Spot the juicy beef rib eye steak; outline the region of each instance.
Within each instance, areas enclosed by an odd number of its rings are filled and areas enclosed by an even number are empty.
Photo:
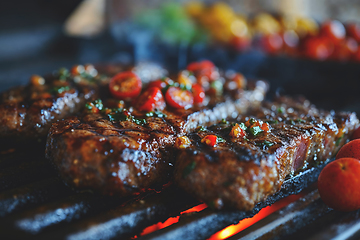
[[[15,141],[27,139],[32,140],[46,137],[52,122],[77,113],[84,106],[85,102],[92,98],[96,93],[98,86],[103,79],[97,73],[93,66],[88,65],[86,70],[81,73],[72,73],[65,69],[61,69],[52,75],[44,78],[36,75],[32,76],[30,83],[26,86],[16,87],[0,94],[0,140],[5,141],[11,139]]]
[[[68,119],[54,123],[49,133],[46,148],[46,155],[54,164],[58,170],[61,177],[68,185],[76,189],[84,189],[105,194],[123,196],[136,194],[157,184],[165,184],[173,170],[173,146],[176,138],[191,132],[199,125],[209,125],[229,116],[237,117],[239,113],[244,113],[251,107],[259,106],[267,89],[267,84],[261,80],[248,84],[248,88],[235,93],[234,89],[224,90],[224,94],[210,100],[207,106],[197,106],[187,109],[181,109],[168,106],[160,112],[151,114],[139,111],[135,107],[123,106],[116,111],[101,106],[102,111],[89,111],[78,117]],[[102,101],[105,107],[107,101],[112,99]]]
[[[132,67],[119,64],[98,65],[96,68],[92,65],[76,65],[69,71],[63,68],[45,77],[35,75],[31,77],[29,85],[13,88],[0,94],[0,141],[5,142],[11,141],[16,143],[22,140],[28,140],[41,139],[46,137],[50,128],[52,123],[69,116],[75,115],[83,109],[87,101],[97,98],[101,92],[108,93],[102,89],[107,87],[109,78],[119,72],[127,69],[131,69],[142,77],[143,82],[150,81],[165,76],[166,70],[155,64],[151,63],[143,63]]]
[[[234,208],[242,210],[251,210],[255,204],[266,199],[270,195],[279,190],[286,176],[296,171],[310,167],[318,162],[327,160],[334,156],[339,149],[351,135],[359,123],[354,113],[339,113],[319,111],[306,100],[300,100],[296,101],[289,98],[281,98],[272,103],[266,103],[261,107],[248,114],[249,117],[239,117],[236,121],[217,124],[193,133],[188,136],[192,144],[178,153],[174,173],[175,182],[188,192],[212,206],[219,209],[224,208]],[[221,138],[214,147],[209,139],[212,134]]]

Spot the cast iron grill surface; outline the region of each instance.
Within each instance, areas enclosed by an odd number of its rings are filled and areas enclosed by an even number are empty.
[[[201,203],[173,185],[135,197],[123,198],[101,196],[86,192],[74,192],[62,183],[51,166],[44,158],[43,149],[29,147],[25,149],[13,149],[1,151],[0,160],[0,239],[130,239],[136,236],[140,239],[206,239],[215,233],[230,225],[238,223],[242,219],[251,217],[265,207],[292,194],[296,194],[302,191],[302,198],[271,214],[243,231],[228,239],[294,239],[328,239],[334,237],[356,239],[360,234],[360,212],[342,213],[334,211],[325,206],[321,200],[314,184],[325,163],[300,173],[286,180],[282,187],[281,191],[259,204],[251,212],[235,211],[215,211],[209,208],[194,213],[182,214],[177,223],[143,236],[138,235],[147,227],[164,221],[170,217],[178,216],[182,212]]]

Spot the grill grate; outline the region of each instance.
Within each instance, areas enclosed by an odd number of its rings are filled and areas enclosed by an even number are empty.
[[[34,148],[24,151],[4,151],[0,156],[0,184],[0,238],[27,238],[36,237],[36,239],[97,239],[130,238],[141,233],[145,228],[159,222],[163,222],[170,217],[177,216],[184,211],[201,203],[174,186],[171,186],[160,192],[152,192],[140,195],[135,198],[124,198],[98,196],[87,192],[75,193],[63,184],[51,167],[44,159],[43,154],[37,154],[38,149]],[[323,204],[313,183],[315,182],[319,173],[325,164],[305,171],[288,180],[284,183],[280,192],[272,196],[266,201],[257,205],[251,212],[235,211],[214,211],[208,208],[195,213],[181,215],[179,222],[144,236],[139,236],[138,239],[206,239],[215,233],[230,225],[238,223],[242,219],[251,217],[265,207],[279,200],[292,194],[296,194],[305,189],[304,197],[271,214],[243,231],[229,238],[232,239],[280,239],[284,238],[305,239],[311,238],[319,239],[336,236],[357,236],[360,232],[360,223],[359,212],[343,213],[332,211]]]

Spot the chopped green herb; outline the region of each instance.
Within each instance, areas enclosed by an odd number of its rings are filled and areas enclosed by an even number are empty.
[[[140,119],[132,118],[132,121],[139,125],[145,125],[146,124],[146,120],[144,119]]]
[[[67,80],[67,79],[70,75],[70,71],[69,73],[68,69],[64,68],[60,68],[58,72],[59,79],[62,80]]]
[[[182,177],[185,178],[194,170],[196,166],[196,163],[197,162],[193,161],[185,167],[182,174]]]
[[[70,88],[69,86],[59,86],[57,87],[52,87],[54,88],[50,89],[50,93],[55,94],[60,94],[71,89]]]
[[[266,140],[265,139],[262,143],[258,143],[255,145],[261,146],[265,146],[269,147],[274,145],[275,144]]]
[[[179,86],[182,90],[187,91],[185,90],[190,91],[191,91],[192,87],[192,85],[190,84],[180,84],[180,86]]]
[[[217,81],[213,81],[210,85],[211,88],[215,89],[217,94],[221,94],[223,91],[223,83],[222,85],[221,81],[215,80]]]
[[[254,125],[252,124],[256,123],[256,120],[253,118],[249,119],[249,121],[250,125]]]
[[[98,99],[94,101],[89,103],[86,103],[85,106],[86,109],[90,110],[94,109],[92,108],[95,107],[99,110],[101,110],[99,111],[103,110],[103,104],[101,99]]]
[[[112,112],[106,115],[108,116],[110,121],[124,121],[129,120],[129,116],[125,115],[123,111],[116,111]]]
[[[217,143],[226,142],[224,141],[226,140],[221,137],[217,135],[216,134],[217,139],[216,140]]]
[[[219,124],[228,124],[229,122],[225,119],[221,119],[223,120],[219,121]]]
[[[277,110],[278,113],[284,113],[285,111],[284,107],[279,107]]]
[[[248,128],[247,131],[248,133],[254,136],[256,136],[264,131],[258,126],[253,126],[255,127]]]
[[[247,129],[247,128],[245,124],[244,123],[240,123],[239,125],[241,129],[243,129],[245,132]]]
[[[128,110],[120,109],[113,109],[115,110],[110,113],[106,115],[108,116],[110,121],[131,121],[139,125],[144,125],[146,124],[146,120],[144,119],[137,119],[130,115],[127,111]]]
[[[335,145],[336,143],[336,147],[337,145],[338,147],[341,142],[344,136],[344,134],[337,139]]]
[[[300,122],[306,122],[306,121],[300,118],[295,121],[302,123]]]
[[[147,117],[158,117],[162,118],[163,117],[167,117],[167,115],[159,111],[151,111],[153,112],[149,112],[145,114]]]
[[[280,122],[277,120],[270,120],[266,122],[269,124],[277,124]]]
[[[206,131],[206,128],[203,126],[198,126],[196,129],[197,132],[202,132]]]

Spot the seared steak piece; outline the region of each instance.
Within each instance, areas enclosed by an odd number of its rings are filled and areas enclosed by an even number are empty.
[[[58,73],[45,78],[38,76],[33,76],[30,83],[26,86],[16,87],[0,94],[0,138],[2,141],[17,140],[30,140],[44,138],[47,134],[52,122],[74,114],[78,112],[84,106],[85,102],[92,98],[96,93],[97,86],[102,80],[100,76],[94,76],[89,73],[77,74],[73,74],[62,68]],[[95,69],[91,68],[94,74]]]
[[[7,142],[12,139],[17,142],[21,140],[32,140],[45,138],[52,123],[63,118],[77,114],[83,110],[86,102],[100,96],[109,94],[107,85],[110,77],[131,67],[117,64],[99,66],[95,69],[92,65],[76,66],[70,71],[66,69],[61,69],[57,72],[44,78],[36,75],[32,76],[30,83],[26,86],[16,87],[0,94],[0,141]],[[144,63],[131,68],[140,76],[144,76],[142,80],[146,82],[163,77],[167,72],[158,65],[150,63]]]
[[[61,177],[70,186],[77,189],[84,189],[111,195],[115,194],[123,196],[137,194],[141,191],[151,187],[155,184],[164,184],[172,171],[174,157],[173,146],[176,138],[192,131],[199,125],[206,125],[213,124],[226,117],[237,117],[239,113],[244,113],[251,107],[258,106],[264,97],[267,86],[264,82],[258,81],[250,89],[242,91],[240,98],[235,100],[230,97],[224,97],[222,102],[215,103],[206,107],[196,107],[186,110],[167,107],[160,113],[154,113],[152,116],[131,108],[121,108],[117,113],[99,106],[100,112],[87,112],[82,117],[68,119],[54,123],[48,135],[46,155],[54,164],[59,171]],[[99,101],[92,105],[99,105]]]
[[[302,169],[308,168],[319,162],[325,161],[333,157],[350,136],[359,123],[354,113],[339,113],[319,111],[306,100],[297,101],[287,98],[282,98],[272,103],[265,103],[262,107],[247,115],[253,117],[239,117],[235,122],[222,122],[207,128],[202,128],[188,136],[191,142],[186,149],[181,149],[177,156],[175,168],[175,182],[184,189],[215,208],[234,208],[242,210],[251,210],[256,203],[264,200],[270,195],[279,190],[286,176]],[[216,135],[217,142],[213,142]]]

